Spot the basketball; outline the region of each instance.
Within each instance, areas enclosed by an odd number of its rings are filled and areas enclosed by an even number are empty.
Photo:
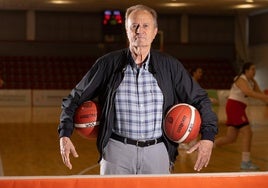
[[[167,137],[171,140],[177,143],[188,143],[195,139],[198,135],[200,130],[201,123],[201,119],[199,111],[194,107],[188,104],[184,103],[180,103],[180,104],[175,105],[167,112],[164,123],[164,131]]]
[[[100,113],[100,109],[97,103],[93,101],[90,100],[85,102],[77,108],[75,115],[74,121],[74,125],[77,133],[84,138],[91,139],[93,139],[97,137],[98,131],[99,119]]]

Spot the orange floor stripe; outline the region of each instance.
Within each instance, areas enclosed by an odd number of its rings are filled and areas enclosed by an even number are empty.
[[[67,188],[83,188],[87,187],[98,188],[163,188],[173,188],[177,187],[190,188],[223,188],[221,187],[230,188],[268,188],[268,173],[263,172],[261,173],[220,173],[198,174],[188,174],[168,175],[128,176],[65,176],[31,177],[4,177],[0,178],[0,187],[3,188],[60,188],[62,187]]]

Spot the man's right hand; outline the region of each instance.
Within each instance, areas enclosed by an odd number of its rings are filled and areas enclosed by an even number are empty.
[[[72,169],[72,165],[70,161],[70,157],[69,156],[71,152],[72,154],[76,159],[78,157],[78,153],[77,153],[73,144],[71,140],[69,139],[71,138],[65,137],[61,137],[60,140],[60,151],[62,158],[64,164],[70,169]]]

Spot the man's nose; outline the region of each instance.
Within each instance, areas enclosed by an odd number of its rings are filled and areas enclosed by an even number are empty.
[[[139,33],[143,30],[142,29],[141,25],[138,25],[136,29],[136,32]]]

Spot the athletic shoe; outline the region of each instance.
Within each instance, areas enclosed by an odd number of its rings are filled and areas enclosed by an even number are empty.
[[[254,164],[250,161],[246,162],[242,161],[241,164],[240,168],[243,170],[257,170],[260,168]]]

